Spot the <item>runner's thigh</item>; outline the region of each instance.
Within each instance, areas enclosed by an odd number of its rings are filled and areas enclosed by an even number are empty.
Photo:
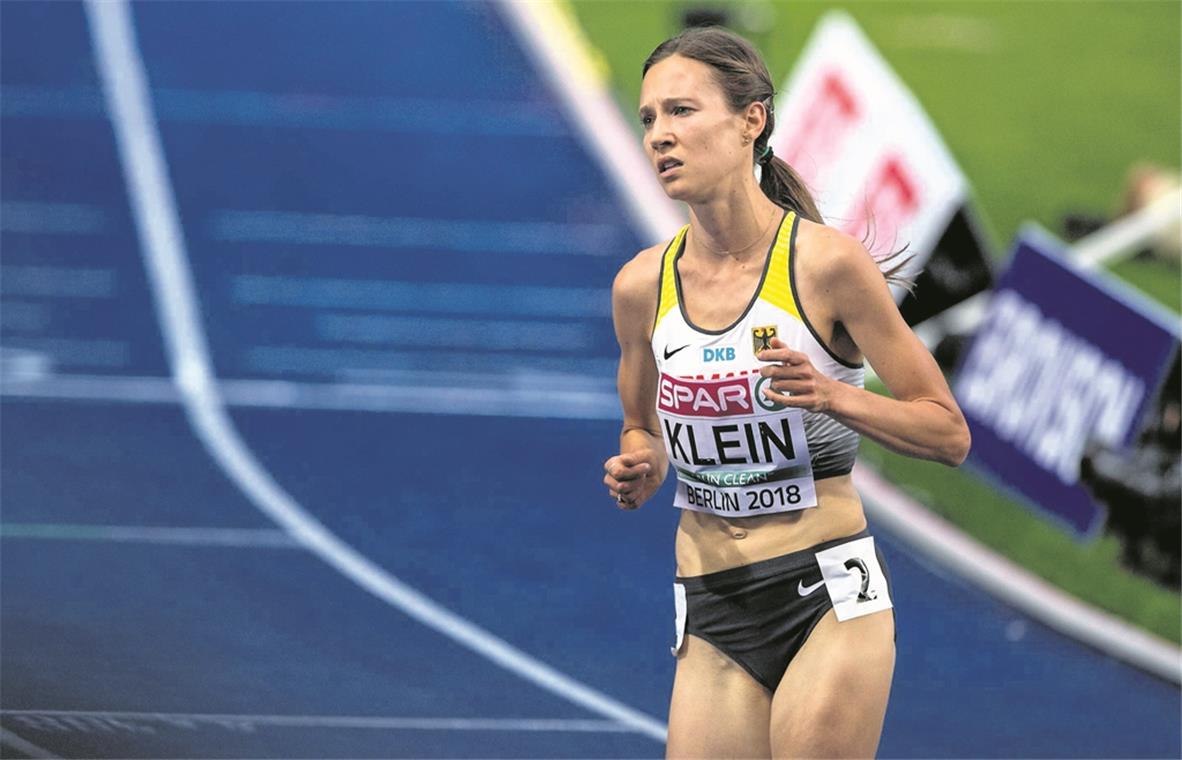
[[[769,730],[771,695],[744,670],[704,640],[691,634],[686,636],[679,653],[670,710],[667,758],[770,758]]]
[[[821,620],[790,664],[773,698],[770,733],[773,755],[777,758],[873,757],[877,749],[889,694],[895,659],[894,618],[891,609],[840,622],[831,609]]]

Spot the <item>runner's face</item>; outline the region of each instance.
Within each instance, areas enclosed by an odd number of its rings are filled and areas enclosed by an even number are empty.
[[[667,194],[672,198],[689,202],[705,200],[726,184],[727,178],[736,172],[750,171],[751,147],[742,143],[744,121],[741,116],[732,112],[708,65],[679,55],[673,55],[652,66],[644,77],[641,90],[639,116],[644,130],[644,146],[651,165]]]

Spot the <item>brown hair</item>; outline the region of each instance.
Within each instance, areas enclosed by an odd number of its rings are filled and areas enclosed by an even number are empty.
[[[739,113],[755,101],[763,102],[767,110],[767,120],[764,128],[753,144],[752,161],[762,164],[760,188],[777,205],[794,210],[798,215],[817,223],[824,223],[810,191],[789,164],[771,153],[769,141],[775,126],[774,98],[775,92],[768,69],[755,47],[740,35],[718,26],[690,27],[658,45],[644,62],[642,76],[655,64],[674,55],[680,55],[710,66],[714,73],[715,80],[725,95],[732,111]],[[910,256],[891,264],[907,249],[904,248],[884,256],[873,256],[888,281],[900,284],[910,290],[913,282],[899,274],[910,260]]]
[[[644,63],[642,77],[655,64],[675,54],[698,61],[711,67],[716,80],[734,112],[740,112],[753,102],[762,102],[768,111],[764,131],[754,140],[752,161],[762,163],[760,187],[767,196],[779,205],[796,211],[799,215],[818,223],[823,223],[811,194],[800,178],[788,164],[770,153],[769,141],[775,125],[774,90],[769,72],[758,51],[744,38],[720,26],[690,28],[658,45]]]

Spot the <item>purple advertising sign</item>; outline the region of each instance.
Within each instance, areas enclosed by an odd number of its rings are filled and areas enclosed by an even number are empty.
[[[986,315],[956,374],[954,392],[969,422],[973,437],[972,462],[1081,535],[1092,535],[1103,522],[1104,512],[1080,481],[1080,462],[1090,444],[1119,449],[1128,446],[1138,433],[1144,413],[1156,392],[1178,343],[1179,322],[1101,273],[1076,269],[1050,236],[1026,229],[1018,240],[1008,268],[998,281]]]

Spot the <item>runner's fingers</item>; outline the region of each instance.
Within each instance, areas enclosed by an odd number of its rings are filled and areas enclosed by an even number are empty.
[[[637,501],[637,495],[623,489],[609,488],[609,494],[616,502],[619,507],[626,509],[632,509],[638,506]]]
[[[761,361],[768,362],[786,362],[788,355],[792,352],[788,349],[765,349],[757,353],[756,358]],[[768,367],[763,368],[768,370]]]
[[[779,404],[796,407],[811,407],[814,401],[808,396],[794,393],[791,395],[785,392],[774,390],[770,388],[765,388],[763,392],[767,398]]]
[[[777,380],[798,380],[811,378],[814,375],[811,366],[799,365],[788,366],[782,365],[778,365],[770,367],[766,367],[761,372],[764,376]]]
[[[643,483],[641,479],[625,480],[618,480],[608,475],[604,477],[603,482],[613,496],[622,493],[626,495],[639,491],[643,487]]]
[[[642,463],[631,466],[626,466],[621,463],[617,462],[609,467],[608,472],[610,475],[618,480],[633,480],[644,477],[648,474],[650,467],[648,463]]]
[[[783,365],[791,366],[809,364],[809,360],[807,354],[781,346],[770,349],[765,349],[757,353],[757,360],[768,362],[777,362]],[[768,367],[762,369],[773,369]]]
[[[774,381],[769,385],[775,390],[784,393],[795,395],[803,395],[811,393],[815,390],[815,385],[811,380],[803,379],[783,379]]]
[[[625,466],[634,466],[647,462],[644,453],[620,453],[617,457],[613,457]]]
[[[779,363],[773,364],[765,365],[760,368],[760,374],[763,376],[779,376],[786,373],[793,374],[804,374],[811,373],[815,371],[811,363],[804,354],[798,354],[792,352],[794,356],[802,358],[802,361],[793,361],[786,359]]]

